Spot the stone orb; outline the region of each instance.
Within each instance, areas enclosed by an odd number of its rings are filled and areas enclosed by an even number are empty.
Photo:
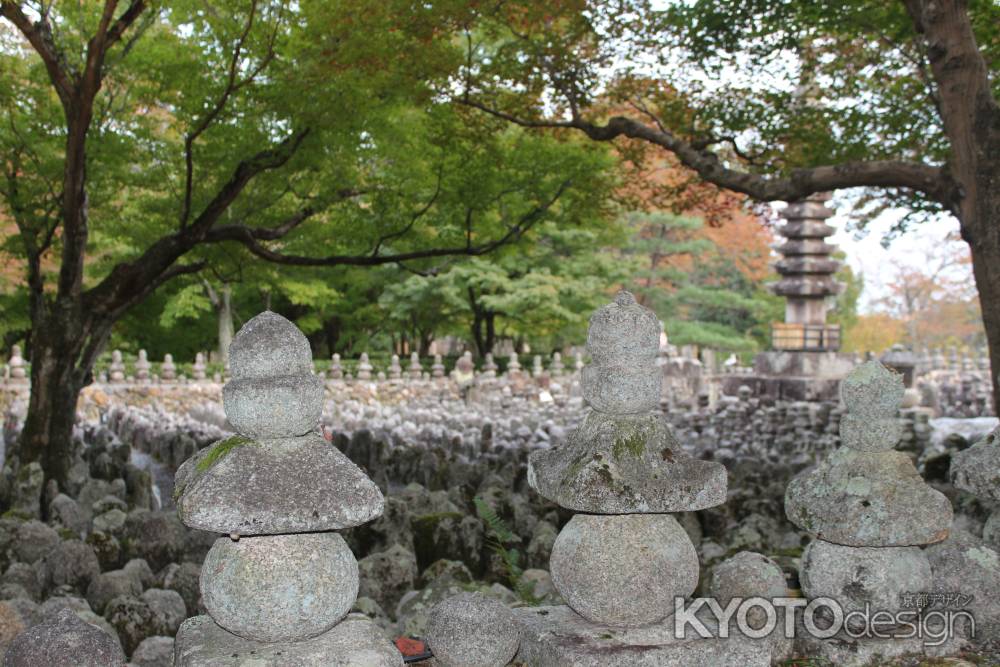
[[[872,613],[883,610],[893,613],[912,608],[903,606],[900,594],[927,591],[932,581],[932,573],[930,563],[924,551],[918,547],[854,547],[835,544],[818,539],[811,542],[803,553],[800,569],[800,578],[803,592],[807,598],[827,597],[838,601],[845,615],[853,611],[864,611],[867,602]]]
[[[593,622],[620,627],[637,627],[661,621],[673,613],[675,596],[688,597],[696,590],[699,577],[699,564],[695,548],[686,532],[672,516],[663,514],[592,515],[576,514],[559,534],[552,549],[550,568],[553,583],[568,605],[578,613]]]
[[[661,389],[663,373],[654,363],[646,367],[628,368],[617,366],[612,367],[593,365],[585,366],[581,376],[583,397],[591,407],[600,412],[612,414],[633,414],[647,412],[658,407],[661,397]]]
[[[334,532],[249,537],[233,540],[228,537],[219,538],[211,548],[202,567],[200,581],[205,608],[220,626],[241,637],[265,642],[298,641],[314,637],[330,629],[348,613],[357,597],[359,578],[357,561],[342,537]]]
[[[902,437],[903,433],[902,425],[897,418],[883,418],[879,419],[869,418],[850,413],[842,416],[839,427],[842,445],[857,451],[868,452],[888,451],[894,449]]]
[[[497,600],[477,592],[465,592],[443,600],[434,606],[430,612],[427,640],[436,660],[444,667],[505,667],[514,657],[520,645],[520,629],[511,610]]]
[[[239,434],[249,437],[262,439],[299,436],[312,431],[320,420],[323,404],[323,382],[315,375],[300,375],[260,379],[233,379],[223,387],[224,409],[228,420]]]

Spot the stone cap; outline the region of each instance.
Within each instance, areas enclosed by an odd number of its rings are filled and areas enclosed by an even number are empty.
[[[594,364],[599,365],[625,365],[655,359],[659,349],[659,340],[661,328],[659,320],[653,312],[637,303],[634,297],[629,291],[622,290],[616,296],[614,301],[597,310],[590,318],[588,331],[587,346]]]
[[[262,378],[290,375],[313,375],[313,360],[310,346],[304,334],[289,320],[271,311],[264,311],[247,322],[235,336],[229,350],[230,371],[233,379]]]

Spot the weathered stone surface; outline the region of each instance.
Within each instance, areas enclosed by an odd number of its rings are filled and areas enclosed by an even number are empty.
[[[254,535],[337,530],[366,523],[379,516],[383,510],[384,500],[378,488],[362,471],[334,446],[319,435],[309,434],[304,436],[256,442],[238,436],[219,442],[185,462],[177,472],[175,484],[181,494],[177,502],[179,516],[187,526],[217,533]]]
[[[675,596],[688,597],[698,585],[699,569],[697,554],[686,532],[672,516],[643,514],[625,515],[598,515],[576,514],[559,534],[552,551],[550,569],[553,582],[569,606],[591,621],[608,625],[633,627],[658,622],[673,613]]]
[[[601,366],[634,365],[641,365],[650,359],[654,360],[658,353],[661,328],[659,321],[652,311],[639,305],[632,294],[621,290],[612,302],[595,311],[589,319],[587,346],[593,364]]]
[[[152,611],[143,599],[132,596],[120,596],[113,599],[107,604],[104,615],[107,620],[114,628],[126,653],[130,655],[145,637],[154,635],[154,619]]]
[[[517,652],[520,641],[520,629],[510,609],[501,603],[481,593],[468,592],[441,601],[431,610],[427,639],[428,644],[436,660],[444,667],[503,667],[508,664]]]
[[[366,596],[372,598],[384,609],[394,609],[404,594],[413,588],[418,574],[416,556],[402,545],[393,545],[387,550],[371,554],[359,560],[358,565],[360,579],[359,596]]]
[[[186,616],[186,609],[185,604],[180,594],[172,590],[158,589],[154,588],[143,592],[140,598],[146,603],[153,615],[152,631],[157,635],[174,636]]]
[[[314,429],[322,413],[323,381],[314,375],[296,375],[262,378],[231,379],[223,388],[223,402],[227,418],[237,432],[241,435],[260,439],[290,437],[306,434]]]
[[[841,383],[840,390],[841,397],[849,413],[866,419],[894,418],[902,402],[905,389],[902,375],[888,368],[878,361],[873,360],[860,365],[853,369]]]
[[[127,558],[146,560],[147,567],[158,571],[172,562],[179,562],[182,558],[188,533],[174,511],[162,511],[152,512],[144,510],[129,512],[125,525],[125,534],[123,542]]]
[[[32,564],[53,550],[61,541],[58,533],[51,527],[37,520],[29,520],[18,525],[15,529],[11,548],[15,559],[25,563]]]
[[[699,510],[720,504],[726,501],[727,477],[725,468],[719,463],[692,458],[683,452],[661,414],[611,415],[590,411],[580,426],[564,444],[547,449],[536,450],[529,455],[528,483],[543,496],[569,509],[604,514],[664,513]]]
[[[971,447],[952,455],[950,473],[953,484],[987,501],[1000,502],[1000,427]]]
[[[271,311],[264,311],[246,322],[234,338],[229,350],[230,371],[233,378],[264,378],[297,375],[309,375],[314,371],[311,349],[305,336],[291,321]]]
[[[165,636],[153,636],[143,640],[132,654],[130,663],[136,667],[173,667],[174,638]]]
[[[10,644],[4,657],[4,667],[115,667],[125,665],[125,657],[116,640],[102,630],[79,619],[73,611],[67,609],[18,635]]]
[[[624,629],[591,623],[565,606],[547,607],[528,607],[512,610],[522,629],[521,645],[516,659],[532,667],[681,667],[700,665],[715,667],[765,667],[772,664],[771,646],[768,642],[749,640],[736,634],[727,639],[698,637],[689,630],[687,639],[676,639],[672,621],[645,627]]]
[[[900,451],[865,453],[842,447],[815,468],[805,471],[790,482],[786,491],[785,504],[786,515],[795,524],[812,535],[826,541],[852,546],[911,546],[937,542],[946,538],[952,519],[952,507],[945,496],[925,483],[909,457]]]
[[[81,538],[85,536],[90,527],[89,517],[84,512],[75,500],[64,494],[60,493],[49,503],[49,521],[54,525],[70,531]]]
[[[36,564],[38,580],[44,590],[51,590],[60,586],[68,586],[77,591],[82,592],[86,591],[90,581],[100,573],[100,565],[94,550],[88,545],[79,540],[68,540],[57,545]]]
[[[800,569],[800,579],[806,598],[828,597],[837,601],[846,614],[855,611],[864,611],[867,604],[872,612],[885,610],[892,614],[911,607],[903,607],[902,593],[922,592],[931,580],[931,566],[924,552],[919,547],[853,547],[834,544],[820,540],[813,540],[803,553]]]
[[[616,296],[615,301],[596,311],[590,319],[587,346],[593,362],[582,370],[582,393],[585,400],[594,410],[611,414],[632,414],[648,412],[658,406],[662,381],[662,372],[655,362],[659,340],[660,324],[653,312],[637,304],[631,293],[623,291]]]
[[[181,626],[175,641],[175,667],[245,667],[249,665],[256,667],[398,667],[403,664],[402,657],[390,641],[373,622],[361,615],[351,614],[327,632],[314,638],[299,642],[264,643],[248,640],[230,633],[217,625],[207,616],[200,616],[189,619]]]
[[[755,552],[741,551],[713,568],[708,590],[710,596],[715,598],[723,608],[734,598],[746,598],[757,597],[772,598],[786,596],[788,592],[784,574],[780,566],[768,557]],[[752,608],[748,615],[748,620],[755,628],[762,626],[766,619],[764,612],[758,608]]]
[[[933,583],[930,587],[935,591],[953,595],[971,596],[972,600],[963,608],[969,611],[975,620],[975,636],[980,641],[997,637],[1000,632],[1000,552],[986,545],[982,540],[963,530],[953,530],[947,540],[931,546],[925,550],[933,573]],[[971,636],[970,626],[963,621],[958,624],[960,635]]]
[[[201,571],[201,588],[205,607],[215,621],[232,633],[259,641],[275,642],[304,640],[324,633],[348,613],[357,595],[359,583],[357,561],[339,533],[322,533],[245,537],[235,541],[227,537],[219,538],[208,554]]]
[[[820,664],[841,667],[871,667],[885,665],[886,661],[905,656],[922,656],[924,651],[921,639],[917,638],[902,639],[898,638],[883,639],[877,638],[856,638],[849,636],[846,632],[842,632],[829,639],[822,639],[811,636],[800,626],[796,634],[795,647],[796,654],[818,660]]]
[[[631,414],[647,412],[657,407],[661,398],[662,370],[653,363],[649,362],[647,366],[637,368],[627,367],[611,367],[591,364],[585,367],[582,372],[582,391],[584,399],[594,409],[602,413],[617,414]]]
[[[201,567],[193,563],[170,564],[162,573],[162,588],[176,591],[181,597],[184,602],[186,610],[186,616],[193,616],[197,614],[200,595],[199,581]]]
[[[93,611],[99,614],[103,614],[109,602],[113,599],[120,596],[128,596],[137,597],[141,595],[143,590],[142,584],[137,576],[120,569],[105,572],[92,579],[86,591],[86,599]]]
[[[982,538],[986,544],[995,550],[1000,550],[1000,510],[996,510],[991,513],[983,527]]]
[[[251,319],[236,335],[230,348],[232,379],[223,388],[223,401],[227,419],[240,435],[255,438],[279,438],[303,435],[314,429],[321,415],[323,398],[323,381],[313,374],[311,351],[307,340],[298,328],[280,315],[267,311]]]
[[[898,444],[903,432],[901,421],[895,418],[871,418],[849,413],[841,417],[840,426],[841,442],[843,446],[862,452],[878,452],[891,450]]]

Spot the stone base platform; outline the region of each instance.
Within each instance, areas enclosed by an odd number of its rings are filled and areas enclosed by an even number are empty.
[[[264,643],[251,641],[232,634],[220,627],[209,617],[204,615],[187,619],[180,627],[175,642],[174,665],[180,667],[396,667],[403,665],[402,656],[380,629],[365,616],[358,614],[350,614],[333,628],[320,636],[301,642]]]
[[[522,629],[522,641],[516,660],[534,667],[686,667],[694,665],[710,665],[714,667],[766,667],[772,664],[773,644],[767,640],[753,640],[740,636],[725,638],[701,638],[696,636],[683,639],[675,639],[673,619],[662,624],[638,628],[622,629],[595,624],[580,616],[567,606],[515,608],[515,616]]]

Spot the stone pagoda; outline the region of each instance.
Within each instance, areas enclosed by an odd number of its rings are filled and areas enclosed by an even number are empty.
[[[836,599],[845,614],[866,609],[891,612],[919,611],[919,605],[907,601],[906,595],[928,590],[933,570],[922,546],[942,541],[948,536],[952,520],[952,506],[944,495],[926,484],[908,455],[894,449],[903,434],[897,414],[904,395],[903,377],[874,360],[855,368],[840,385],[840,394],[847,411],[840,420],[841,447],[824,461],[793,479],[786,492],[785,508],[788,519],[814,538],[802,555],[800,579],[805,596],[811,600],[822,597]],[[798,633],[802,654],[826,659],[837,665],[866,665],[878,654],[883,658],[922,651],[921,639],[885,639],[851,636],[852,627],[846,627],[831,639],[818,639],[805,632]]]
[[[688,457],[680,446],[659,410],[662,374],[657,362],[661,326],[656,316],[625,291],[591,316],[587,344],[592,362],[582,370],[582,390],[589,407],[581,426],[561,445],[530,454],[527,480],[539,494],[576,513],[559,534],[551,552],[550,569],[553,583],[568,606],[515,609],[522,632],[519,659],[532,665],[769,665],[770,647],[736,635],[726,639],[697,637],[675,638],[672,619],[676,599],[692,596],[699,582],[697,550],[673,513],[709,508],[726,502],[728,477],[722,464]]]
[[[783,257],[773,265],[782,278],[771,286],[772,291],[786,300],[785,323],[774,325],[772,344],[775,349],[839,350],[839,328],[826,322],[829,298],[842,292],[843,286],[833,276],[841,267],[841,262],[831,257],[837,247],[826,242],[826,238],[833,235],[836,230],[824,221],[835,213],[824,204],[830,199],[829,193],[820,193],[798,202],[791,203],[781,212],[786,221],[776,232],[787,240],[776,249]]]
[[[316,431],[324,400],[323,383],[314,373],[308,340],[290,321],[267,311],[247,322],[230,345],[231,380],[222,389],[225,413],[236,434],[203,450],[184,463],[175,475],[178,515],[186,526],[219,534],[201,569],[200,587],[207,615],[188,619],[179,629],[175,646],[175,666],[252,664],[264,667],[339,665],[402,665],[401,656],[378,628],[366,618],[347,614],[356,600],[359,585],[358,562],[338,531],[374,520],[383,510],[383,494],[363,472]]]
[[[842,263],[832,257],[837,247],[825,240],[837,231],[825,221],[836,213],[825,204],[830,198],[829,193],[818,193],[790,204],[780,213],[786,221],[775,231],[786,240],[775,248],[782,258],[772,265],[781,278],[770,285],[772,291],[786,300],[785,321],[772,323],[772,349],[755,356],[752,375],[733,378],[724,385],[725,394],[735,395],[740,385],[750,386],[755,394],[788,400],[835,400],[839,383],[854,365],[850,359],[840,354],[840,327],[826,321],[831,299],[842,291],[843,285],[834,278]]]

